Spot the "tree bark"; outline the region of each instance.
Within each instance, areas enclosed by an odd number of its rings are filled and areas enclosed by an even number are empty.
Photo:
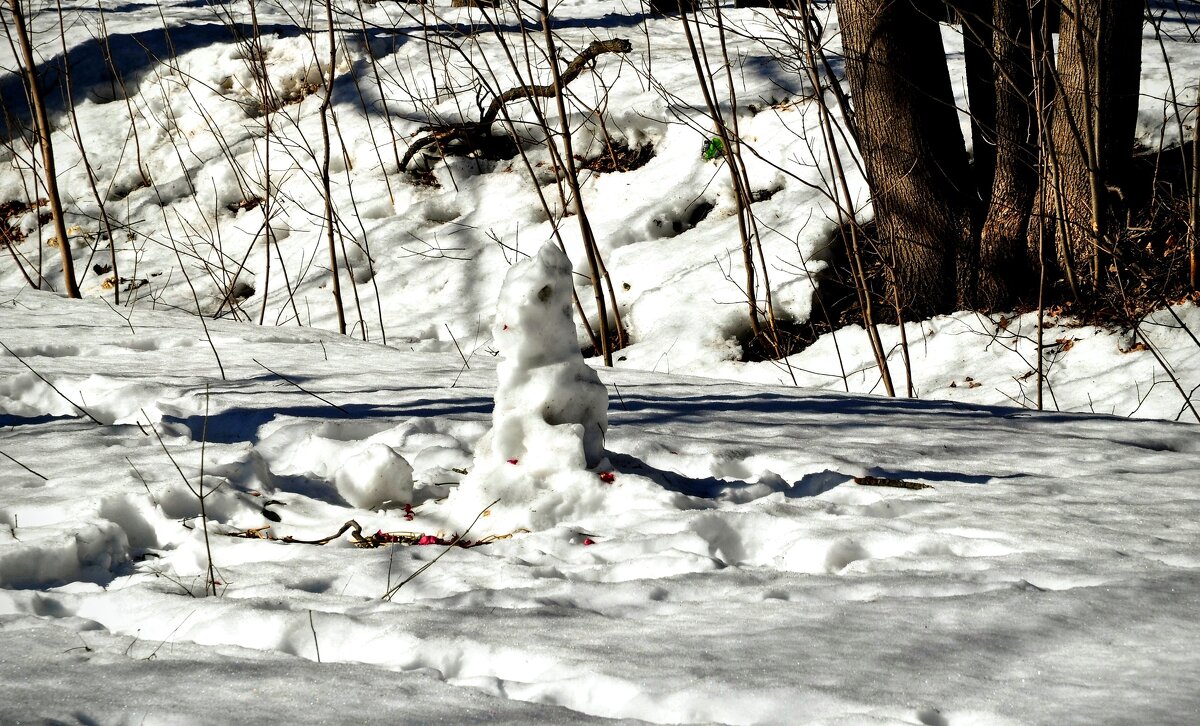
[[[1062,0],[1055,97],[1051,110],[1050,139],[1052,147],[1049,183],[1055,191],[1058,239],[1056,252],[1074,297],[1084,299],[1100,291],[1113,250],[1117,227],[1122,217],[1131,167],[1139,91],[1143,3],[1132,0]]]
[[[980,201],[975,217],[978,234],[978,258],[974,271],[972,307],[988,310],[1003,309],[1027,298],[1032,293],[1034,260],[1030,255],[1028,228],[1038,183],[1037,126],[1033,64],[1041,49],[1040,34],[1034,35],[1044,13],[1041,0],[989,0],[978,13],[963,12],[963,21],[975,156],[973,170]]]
[[[968,252],[971,237],[969,171],[938,22],[913,0],[841,0],[837,2],[847,74],[862,155],[870,184],[884,262],[892,267],[891,281],[901,305],[909,319],[952,311],[958,302],[959,284],[958,258]]]

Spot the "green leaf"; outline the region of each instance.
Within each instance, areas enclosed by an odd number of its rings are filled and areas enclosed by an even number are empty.
[[[723,143],[719,137],[712,137],[706,141],[701,154],[706,161],[710,161],[723,155],[724,151],[724,147]]]

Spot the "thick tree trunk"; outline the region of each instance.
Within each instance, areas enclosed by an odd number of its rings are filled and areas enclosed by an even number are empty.
[[[973,302],[975,307],[988,310],[1003,309],[1027,297],[1033,288],[1033,264],[1028,245],[1028,224],[1037,190],[1037,124],[1033,63],[1040,46],[1032,32],[1040,25],[1041,3],[1027,0],[995,0],[985,14],[977,15],[964,14],[963,26],[967,41],[967,62],[975,151],[974,174],[981,201],[976,217],[979,244]]]
[[[1074,296],[1086,299],[1103,285],[1124,203],[1132,157],[1140,77],[1140,47],[1144,4],[1135,0],[1062,0],[1055,100],[1052,109],[1050,183],[1055,200],[1058,258]]]
[[[938,23],[913,0],[838,0],[837,9],[842,29],[843,52],[862,154],[870,183],[884,262],[893,267],[892,283],[909,319],[953,310],[959,299],[957,257],[967,250],[971,234],[969,212],[970,196],[968,166]]]
[[[996,110],[996,84],[997,64],[993,50],[995,17],[992,0],[953,0],[949,3],[956,10],[956,19],[962,30],[972,139],[972,173],[975,183],[976,203],[972,214],[978,228],[986,212],[994,175],[997,151]],[[998,4],[1006,0],[994,0]]]

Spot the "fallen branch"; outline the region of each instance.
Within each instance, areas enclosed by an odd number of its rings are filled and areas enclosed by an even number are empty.
[[[391,601],[394,595],[403,587],[435,564],[448,552],[456,546],[470,546],[459,543],[465,542],[465,536],[485,513],[489,511],[491,507],[498,503],[501,499],[496,499],[479,512],[461,535],[455,534],[452,539],[438,555],[411,574],[397,585],[389,589],[384,595],[382,599],[386,601]],[[426,542],[426,544],[439,544],[439,542]]]
[[[427,134],[415,140],[408,148],[400,162],[400,170],[404,171],[418,152],[431,145],[443,145],[459,140],[472,149],[482,148],[494,142],[491,133],[491,128],[504,105],[513,100],[555,97],[557,87],[552,83],[543,85],[528,84],[511,88],[494,97],[478,122],[429,126],[419,129]],[[633,45],[626,39],[595,40],[569,64],[559,77],[559,88],[564,87],[580,75],[588,64],[600,55],[607,53],[630,53]]]
[[[869,486],[899,488],[913,490],[929,489],[932,486],[921,483],[889,478],[869,476],[854,477],[855,484]]]
[[[288,544],[324,545],[339,538],[349,530],[355,546],[361,549],[375,549],[389,544],[416,545],[437,545],[467,549],[489,544],[498,541],[512,538],[515,534],[528,531],[522,529],[507,534],[489,535],[477,540],[465,539],[466,530],[461,537],[457,533],[448,538],[416,532],[388,532],[378,531],[372,534],[364,535],[360,524],[354,520],[349,520],[334,534],[314,540],[299,539],[291,536],[277,537],[271,532],[271,524],[228,533],[228,536],[247,539],[259,539]]]

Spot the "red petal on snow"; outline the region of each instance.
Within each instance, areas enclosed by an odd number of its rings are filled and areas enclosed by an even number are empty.
[[[514,458],[512,459],[508,459],[507,462],[508,463],[512,465],[517,465],[518,463],[518,459]]]
[[[589,538],[584,538],[582,545],[587,546],[595,544],[593,540]]]
[[[601,480],[606,483],[612,483],[615,479],[615,472],[600,472],[598,475]]]

